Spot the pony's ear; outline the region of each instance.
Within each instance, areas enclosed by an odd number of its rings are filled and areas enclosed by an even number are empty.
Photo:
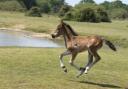
[[[62,25],[64,23],[63,19],[61,19],[60,22]]]

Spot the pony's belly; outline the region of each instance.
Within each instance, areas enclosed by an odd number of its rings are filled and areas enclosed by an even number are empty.
[[[72,47],[71,47],[66,48],[72,52],[82,52],[87,50],[88,49],[85,45],[84,47],[82,46],[74,46]]]

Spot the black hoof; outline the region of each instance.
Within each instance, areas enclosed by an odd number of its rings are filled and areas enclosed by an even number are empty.
[[[80,67],[80,71],[78,75],[76,77],[78,78],[84,73],[85,69],[86,68]]]
[[[62,67],[65,73],[67,73],[67,68],[64,66]]]
[[[66,68],[64,71],[66,74],[68,72]]]
[[[80,68],[79,70],[81,71],[85,71],[85,68],[81,67]]]

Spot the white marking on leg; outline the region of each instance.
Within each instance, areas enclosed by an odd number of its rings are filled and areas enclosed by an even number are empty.
[[[60,67],[64,67],[64,65],[61,59],[60,61]]]
[[[69,51],[67,51],[63,53],[59,56],[60,62],[60,66],[63,67],[64,67],[63,59],[63,55],[64,56],[71,54],[71,52]]]
[[[69,62],[70,65],[73,65],[73,63],[71,59]]]
[[[60,60],[60,67],[64,67],[63,60],[62,61],[62,56],[59,56]]]
[[[89,69],[90,69],[89,66],[87,66],[84,72],[86,74],[87,74]]]

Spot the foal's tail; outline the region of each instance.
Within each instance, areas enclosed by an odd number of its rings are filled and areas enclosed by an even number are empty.
[[[107,46],[110,46],[108,47],[114,51],[118,51],[117,50],[113,43],[105,39],[103,39],[103,40]]]

